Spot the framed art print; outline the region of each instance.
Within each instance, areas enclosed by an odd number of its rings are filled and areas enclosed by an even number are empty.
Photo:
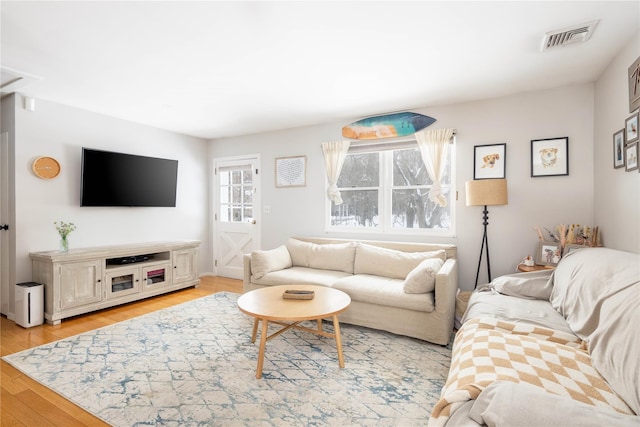
[[[569,138],[567,137],[531,140],[531,177],[558,176],[569,175],[569,159],[568,148]]]
[[[614,168],[621,168],[625,166],[625,129],[622,129],[613,134],[613,164]]]
[[[485,145],[474,146],[474,180],[483,179],[504,179],[506,171],[506,143]]]
[[[629,113],[640,107],[640,56],[634,62],[628,69],[628,82],[629,104]]]
[[[587,246],[582,245],[572,244],[567,244],[564,249],[563,256],[563,257],[574,251],[585,248]]]
[[[306,156],[294,156],[290,157],[275,158],[275,175],[276,187],[295,187],[306,186]]]
[[[639,115],[637,111],[636,113],[629,117],[625,121],[625,129],[626,131],[625,135],[625,139],[627,144],[638,141],[639,137],[638,129]]]
[[[535,261],[537,265],[554,266],[558,264],[560,260],[562,255],[562,251],[561,244],[557,242],[544,242],[539,242],[538,249],[536,253],[536,261]]]
[[[625,171],[632,171],[638,169],[638,141],[634,141],[636,142],[628,143],[625,147]]]

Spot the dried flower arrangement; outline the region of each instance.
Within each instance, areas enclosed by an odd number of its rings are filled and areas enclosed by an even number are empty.
[[[581,245],[587,247],[596,247],[601,246],[601,239],[599,227],[582,226],[579,224],[573,224],[569,225],[561,224],[556,227],[554,232],[546,228],[544,230],[548,233],[548,238],[545,239],[541,228],[535,224],[534,229],[537,233],[540,241],[552,241],[560,243],[563,251],[567,245]]]

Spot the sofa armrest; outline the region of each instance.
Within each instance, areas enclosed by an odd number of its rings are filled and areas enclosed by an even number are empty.
[[[250,289],[252,272],[251,271],[251,254],[244,254],[243,259],[243,288],[244,292],[245,292]]]
[[[453,320],[455,313],[455,301],[458,285],[457,259],[453,258],[447,259],[442,267],[436,275],[435,290],[435,311],[452,319]]]

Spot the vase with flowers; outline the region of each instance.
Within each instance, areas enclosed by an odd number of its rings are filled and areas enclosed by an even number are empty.
[[[68,252],[69,248],[69,242],[68,235],[77,228],[73,223],[66,223],[62,221],[59,222],[55,221],[54,224],[60,236],[60,252]]]

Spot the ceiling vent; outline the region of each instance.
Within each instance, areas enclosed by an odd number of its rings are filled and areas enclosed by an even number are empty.
[[[572,44],[586,42],[591,36],[598,22],[598,20],[586,23],[548,32],[545,35],[542,47],[542,51],[558,47],[563,47]]]
[[[0,67],[0,94],[4,95],[12,93],[36,81],[42,80],[41,78],[8,68],[4,67]]]

